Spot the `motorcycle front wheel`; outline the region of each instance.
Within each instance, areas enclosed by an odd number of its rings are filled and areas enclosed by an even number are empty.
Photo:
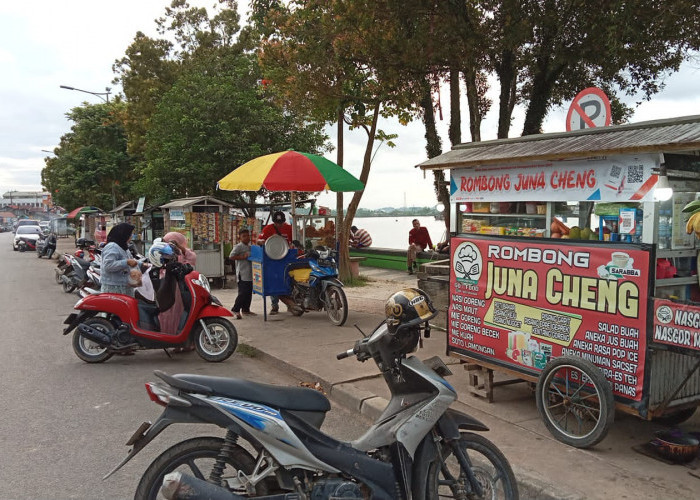
[[[330,285],[326,288],[323,299],[329,320],[336,326],[341,326],[346,322],[348,314],[348,304],[346,296],[342,288],[336,285]]]
[[[211,362],[220,362],[226,360],[235,352],[238,342],[238,337],[236,329],[231,322],[223,318],[215,317],[205,318],[204,320],[210,333],[205,332],[200,323],[198,323],[193,338],[195,348],[199,356],[205,360]]]
[[[442,452],[442,461],[437,461],[431,464],[428,474],[428,490],[426,496],[426,500],[436,500],[445,498],[466,499],[490,499],[517,500],[519,496],[516,479],[507,459],[494,444],[482,436],[472,433],[462,432],[458,445],[465,452],[473,474],[482,489],[482,495],[478,496],[475,492],[470,491],[467,475],[460,465],[452,450],[449,446],[444,446]]]
[[[224,439],[213,437],[197,437],[177,444],[168,449],[155,459],[147,469],[140,481],[135,494],[135,500],[159,500],[164,498],[160,493],[161,488],[165,475],[176,471],[209,481],[224,443]],[[251,474],[255,466],[255,460],[247,451],[238,445],[234,445],[232,449],[227,452],[223,463],[222,478],[237,481],[239,470],[245,474]],[[256,488],[256,495],[267,495],[265,485],[261,483]],[[246,495],[246,490],[242,486],[240,490],[233,491],[240,495]]]

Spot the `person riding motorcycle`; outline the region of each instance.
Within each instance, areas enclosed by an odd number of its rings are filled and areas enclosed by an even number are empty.
[[[155,299],[159,312],[158,318],[161,332],[176,334],[180,327],[183,311],[189,310],[185,303],[189,300],[184,283],[185,276],[193,271],[191,264],[178,262],[178,249],[172,244],[157,239],[148,251],[148,259],[157,272],[151,272],[150,276],[155,290]]]

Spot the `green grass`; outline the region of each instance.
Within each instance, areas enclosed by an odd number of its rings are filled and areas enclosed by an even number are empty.
[[[350,288],[358,287],[362,287],[366,286],[375,281],[375,280],[367,276],[360,275],[356,277],[351,278],[343,282],[344,286]]]
[[[254,347],[243,343],[240,343],[237,348],[236,352],[244,356],[251,358],[256,358],[260,356],[260,351]]]

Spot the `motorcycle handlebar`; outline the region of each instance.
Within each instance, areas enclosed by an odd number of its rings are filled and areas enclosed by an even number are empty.
[[[339,360],[344,359],[351,356],[352,355],[356,354],[355,352],[355,348],[339,353],[336,357]]]

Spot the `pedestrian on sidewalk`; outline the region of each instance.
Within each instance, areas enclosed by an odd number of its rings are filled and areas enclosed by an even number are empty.
[[[427,228],[421,226],[417,218],[412,221],[413,228],[409,232],[409,246],[407,252],[407,266],[409,274],[413,274],[414,270],[417,266],[416,259],[417,253],[423,251],[427,248],[435,249],[429,234]]]
[[[250,309],[252,298],[253,287],[252,274],[252,263],[248,260],[251,251],[250,244],[250,233],[248,229],[241,229],[239,232],[239,243],[234,246],[229,256],[229,259],[235,261],[238,293],[233,306],[231,309],[236,319],[242,319],[242,315],[256,315]]]

